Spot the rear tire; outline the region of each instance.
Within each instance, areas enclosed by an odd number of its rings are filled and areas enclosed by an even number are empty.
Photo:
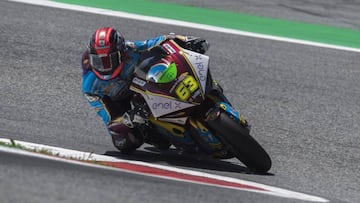
[[[240,161],[244,164],[251,170],[255,172],[264,173],[270,170],[272,164],[269,156],[265,150],[261,146],[249,133],[249,129],[243,126],[230,117],[227,113],[223,112],[222,109],[215,108],[207,114],[207,122],[209,126],[215,133],[220,140],[224,142],[225,145],[230,146],[231,150]]]

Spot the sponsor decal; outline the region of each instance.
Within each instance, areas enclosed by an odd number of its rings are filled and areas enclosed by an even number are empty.
[[[176,110],[177,109],[181,109],[181,104],[180,102],[172,101],[171,100],[167,102],[157,102],[153,103],[151,107],[156,110],[159,109],[166,109],[164,110],[172,109]]]
[[[136,77],[134,77],[132,81],[133,83],[142,87],[146,84],[146,81],[143,80]]]
[[[187,121],[188,117],[181,117],[177,118],[160,118],[157,120],[168,122],[174,123],[178,124],[185,125],[186,121]]]
[[[179,101],[173,99],[155,95],[142,93],[142,94],[151,110],[151,111],[154,116],[154,117],[158,117],[177,111],[188,108],[196,105],[193,104]]]
[[[198,76],[200,81],[202,82],[206,81],[207,75],[207,69],[205,67],[204,62],[197,62],[199,63],[195,63],[195,66],[197,70]]]
[[[171,45],[167,43],[163,44],[163,47],[171,54],[176,53],[176,52],[175,48],[174,50],[172,46],[171,48]]]
[[[205,55],[200,54],[189,50],[186,50],[186,52],[184,52],[189,61],[194,69],[194,70],[201,85],[203,92],[205,92],[206,84],[206,82],[208,71],[209,57]]]

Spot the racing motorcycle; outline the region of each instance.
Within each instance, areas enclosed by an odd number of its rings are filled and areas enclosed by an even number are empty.
[[[237,158],[251,170],[258,172],[267,172],[271,167],[271,159],[265,150],[250,134],[250,126],[241,114],[235,110],[224,95],[221,87],[212,78],[209,68],[209,56],[205,55],[182,48],[173,40],[169,39],[163,42],[158,46],[141,54],[139,61],[135,69],[135,73],[129,89],[134,92],[132,106],[136,113],[146,119],[141,126],[145,126],[145,142],[152,144],[161,149],[166,150],[172,145],[185,152],[196,153],[202,153],[220,159]]]

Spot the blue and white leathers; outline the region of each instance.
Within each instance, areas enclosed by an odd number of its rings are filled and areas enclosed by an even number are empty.
[[[159,36],[155,38],[142,41],[126,42],[126,57],[122,71],[119,75],[113,79],[109,80],[102,80],[97,77],[94,73],[89,66],[88,59],[88,53],[86,52],[83,54],[82,61],[83,72],[82,77],[82,92],[88,101],[91,107],[93,107],[104,122],[107,126],[113,118],[111,118],[111,112],[103,98],[106,96],[110,98],[113,101],[119,101],[127,97],[131,93],[127,90],[131,81],[135,66],[139,57],[139,53],[146,50],[150,49],[158,45],[166,39],[166,36]]]

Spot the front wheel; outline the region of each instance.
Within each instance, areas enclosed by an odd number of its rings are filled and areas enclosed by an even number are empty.
[[[219,139],[223,141],[225,145],[230,146],[231,150],[240,161],[244,164],[251,170],[256,172],[265,173],[270,170],[271,166],[271,160],[269,156],[265,150],[261,146],[249,133],[249,129],[243,126],[230,117],[227,113],[223,112],[222,109],[215,108],[209,112],[206,119],[209,126],[215,133]]]

